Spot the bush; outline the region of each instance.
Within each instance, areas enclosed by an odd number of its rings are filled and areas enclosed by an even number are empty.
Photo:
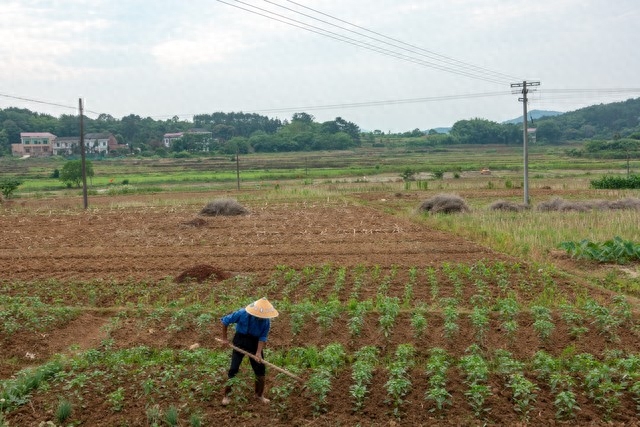
[[[248,214],[248,210],[241,205],[234,199],[217,199],[213,201],[208,203],[200,212],[201,215],[212,216],[231,216]]]
[[[419,207],[419,211],[434,213],[447,213],[467,212],[470,210],[464,199],[457,195],[451,194],[439,194],[423,202]]]
[[[599,189],[640,189],[640,175],[632,175],[628,177],[616,176],[605,176],[601,178],[590,182],[592,188]]]
[[[14,191],[22,184],[22,181],[15,178],[5,178],[0,181],[0,191],[5,198],[9,198]]]

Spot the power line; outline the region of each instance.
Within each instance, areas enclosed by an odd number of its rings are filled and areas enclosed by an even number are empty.
[[[235,5],[222,0],[215,0],[221,3],[279,22],[333,39],[342,42],[350,44],[388,56],[427,67],[451,73],[502,85],[505,85],[505,80],[500,80],[487,76],[476,74],[469,71],[461,70],[438,64],[404,54],[360,40],[355,39],[338,33],[297,20],[239,0],[235,0],[236,2],[261,11],[293,22],[288,22],[281,19]]]
[[[65,105],[63,104],[46,101],[30,98],[25,97],[6,94],[0,93],[0,97],[2,97],[19,100],[29,102],[41,104],[63,108],[67,109],[78,110],[78,107],[74,106]],[[89,110],[84,110],[84,112],[87,112],[98,115],[102,113],[100,113]]]
[[[412,48],[410,49],[369,36],[314,17],[281,5],[269,0],[263,0],[266,2],[313,19],[374,40],[436,60],[455,66],[468,69],[495,77],[500,77],[510,81],[513,80],[523,80],[516,77],[465,62],[423,48],[383,34],[369,29],[301,4],[291,0],[286,0],[288,2],[318,14],[346,24],[391,41]],[[416,52],[411,49],[415,49],[423,53]]]
[[[377,106],[394,105],[406,104],[453,100],[503,96],[510,95],[511,92],[503,91],[501,92],[490,92],[461,95],[451,95],[428,97],[394,100],[372,101],[362,102],[324,105],[292,107],[256,110],[248,111],[254,113],[282,112],[314,110],[321,110],[341,108],[356,108]]]

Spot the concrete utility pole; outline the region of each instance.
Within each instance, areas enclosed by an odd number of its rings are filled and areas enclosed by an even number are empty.
[[[83,204],[85,211],[88,207],[87,185],[86,176],[86,170],[85,149],[84,136],[83,113],[83,105],[82,98],[79,98],[80,129],[80,138],[81,160],[81,171],[83,186]]]
[[[529,202],[528,168],[528,133],[527,106],[528,100],[527,93],[529,92],[528,87],[541,85],[539,81],[531,82],[527,82],[526,80],[521,83],[515,83],[511,84],[511,88],[521,88],[522,97],[517,99],[523,103],[523,146],[524,168],[524,176],[523,180],[524,194],[524,204],[528,206]]]

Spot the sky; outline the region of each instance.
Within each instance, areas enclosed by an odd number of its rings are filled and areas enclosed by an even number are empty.
[[[340,117],[359,125],[362,129],[396,132],[452,126],[457,120],[479,118],[500,122],[522,116],[522,106],[509,84],[539,81],[529,94],[529,109],[570,111],[590,105],[640,97],[640,24],[639,0],[314,0],[0,0],[0,109],[14,106],[55,115],[77,113],[78,98],[82,98],[89,118],[103,112],[117,118],[132,114],[162,120],[176,116],[189,121],[194,114],[241,111],[289,120],[295,112],[308,112],[320,123]]]

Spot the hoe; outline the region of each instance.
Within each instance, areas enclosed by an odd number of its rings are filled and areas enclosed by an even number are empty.
[[[263,359],[262,360],[255,356],[255,355],[248,352],[233,345],[232,343],[227,344],[233,349],[251,358],[272,368],[277,371],[282,373],[296,380],[301,383],[305,383],[303,379],[288,371]],[[222,343],[223,341],[219,338],[214,338],[218,341]]]

